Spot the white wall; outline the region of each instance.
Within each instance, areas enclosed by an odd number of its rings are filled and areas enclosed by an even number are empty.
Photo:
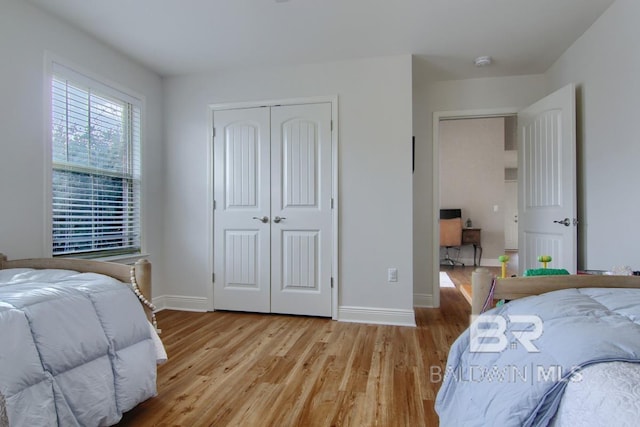
[[[463,221],[470,217],[474,227],[481,228],[482,258],[482,265],[499,265],[497,257],[504,254],[504,152],[505,130],[503,117],[440,121],[439,126],[440,170],[439,174],[440,188],[440,208],[462,208]],[[461,261],[468,265],[473,265],[473,247],[465,244],[460,251]],[[493,206],[498,206],[498,212],[494,211]],[[441,259],[445,249],[441,249]]]
[[[520,109],[547,95],[546,81],[543,75],[538,75],[474,79],[450,81],[431,81],[429,71],[418,61],[413,61],[413,127],[416,140],[416,168],[413,181],[414,213],[414,297],[415,305],[422,306],[440,305],[438,295],[433,293],[435,273],[439,267],[433,263],[435,258],[433,241],[435,241],[433,191],[433,186],[437,171],[433,171],[433,160],[434,152],[432,132],[433,114],[437,112],[490,109]]]
[[[144,206],[145,247],[154,262],[155,295],[177,295],[196,300],[206,298],[211,282],[208,273],[209,238],[205,234],[209,206],[205,206],[208,105],[215,103],[338,94],[340,107],[340,305],[356,307],[380,307],[395,310],[410,310],[412,291],[418,304],[437,302],[432,293],[434,273],[433,167],[432,118],[434,112],[499,108],[521,108],[571,81],[578,85],[578,160],[580,211],[580,268],[605,269],[624,263],[640,269],[634,225],[640,206],[634,191],[640,175],[637,165],[640,149],[635,123],[640,115],[640,52],[639,1],[617,0],[545,75],[433,82],[424,64],[410,61],[408,56],[379,58],[228,73],[170,78],[164,82],[155,74],[77,30],[19,0],[0,0],[0,92],[3,96],[0,113],[0,250],[14,258],[47,255],[44,246],[44,123],[43,62],[45,49],[146,97],[147,121],[143,159],[145,171]],[[416,144],[416,171],[410,179],[410,144],[412,121]],[[399,282],[393,286],[386,283],[386,268],[399,267]],[[165,131],[166,139],[164,150],[159,144]]]
[[[582,37],[576,41],[546,73],[551,89],[557,89],[571,82],[577,85],[577,110],[579,230],[579,268],[608,270],[617,265],[627,265],[640,271],[638,219],[640,211],[640,200],[637,195],[640,182],[640,134],[637,127],[640,115],[640,2],[636,0],[617,0]]]
[[[45,195],[48,190],[45,186],[44,89],[44,58],[46,50],[117,84],[132,90],[146,98],[146,120],[143,151],[143,207],[146,214],[143,220],[146,233],[145,248],[151,255],[152,262],[162,259],[162,156],[161,145],[162,87],[160,77],[81,32],[74,29],[23,1],[13,0],[0,0],[0,91],[2,98],[0,110],[0,251],[12,258],[50,256],[50,252],[44,246],[45,220]],[[160,264],[154,266],[155,294],[163,294],[159,271]]]
[[[380,308],[406,315],[412,312],[413,257],[412,252],[411,111],[411,56],[400,56],[231,72],[167,78],[165,82],[166,182],[165,224],[167,248],[166,262],[169,297],[174,304],[195,308],[206,308],[211,287],[210,263],[209,208],[206,195],[210,186],[207,168],[209,109],[210,104],[334,95],[339,96],[339,258],[339,303],[340,307]],[[387,284],[387,267],[398,267],[398,283]]]
[[[433,172],[431,166],[432,150],[431,115],[438,111],[512,107],[521,108],[569,83],[577,84],[577,114],[579,227],[579,268],[608,269],[616,265],[628,265],[636,270],[640,269],[640,259],[637,248],[638,234],[635,230],[640,203],[635,195],[640,176],[637,160],[640,156],[640,138],[635,125],[640,115],[640,78],[640,27],[636,24],[640,11],[640,2],[633,0],[617,0],[560,58],[544,75],[437,82],[430,82],[428,71],[414,61],[414,132],[416,136],[416,172],[414,176],[414,234],[415,298],[418,303],[438,303],[431,292],[434,268],[431,246],[433,240],[432,189]]]

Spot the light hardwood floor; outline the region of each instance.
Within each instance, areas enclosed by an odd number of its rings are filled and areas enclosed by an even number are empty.
[[[165,311],[158,313],[158,321],[170,360],[158,370],[158,396],[143,403],[125,415],[119,426],[418,426],[438,426],[438,419],[434,409],[434,400],[440,385],[439,373],[445,363],[449,348],[468,323],[470,311],[468,304],[455,288],[441,289],[441,309],[416,309],[416,328],[348,323],[308,317],[225,312],[199,313]]]
[[[441,266],[440,272],[446,272],[458,290],[465,295],[469,304],[471,300],[471,278],[472,272],[478,267],[469,266],[461,267],[457,266],[453,268],[446,266]],[[501,276],[501,267],[483,267],[490,271],[494,276]],[[517,274],[517,270],[510,266],[507,270],[507,276],[509,276]]]

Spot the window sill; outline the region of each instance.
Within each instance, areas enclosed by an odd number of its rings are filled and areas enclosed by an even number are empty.
[[[134,264],[141,259],[148,258],[150,254],[144,253],[136,253],[132,254],[125,254],[109,256],[96,258],[93,258],[93,260],[105,262],[111,262],[130,265]]]

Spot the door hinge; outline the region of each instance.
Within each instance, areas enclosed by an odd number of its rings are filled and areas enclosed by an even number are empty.
[[[333,120],[331,120],[330,123],[330,128],[332,132],[333,130]]]
[[[334,209],[334,198],[331,198],[331,204],[330,202],[331,209]]]
[[[216,202],[214,199],[213,204],[213,210],[217,209],[216,208]]]
[[[217,137],[216,136],[216,129],[217,128],[213,127],[213,138]]]
[[[215,273],[212,273],[212,282],[215,283]]]
[[[332,276],[330,280],[331,286],[332,290],[334,286],[334,281]]]

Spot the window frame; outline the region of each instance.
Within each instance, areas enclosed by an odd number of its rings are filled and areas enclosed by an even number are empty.
[[[62,258],[67,257],[117,261],[135,260],[145,255],[145,222],[144,218],[145,178],[144,152],[146,132],[146,101],[145,97],[134,91],[110,80],[94,72],[47,51],[45,55],[44,80],[44,177],[45,184],[44,199],[44,255],[51,257]],[[53,138],[52,126],[53,84],[54,74],[61,75],[78,84],[90,87],[98,92],[131,104],[138,108],[140,117],[139,130],[140,134],[139,145],[139,210],[140,250],[124,250],[120,253],[117,249],[104,251],[53,255],[53,171],[54,167],[52,142]]]

